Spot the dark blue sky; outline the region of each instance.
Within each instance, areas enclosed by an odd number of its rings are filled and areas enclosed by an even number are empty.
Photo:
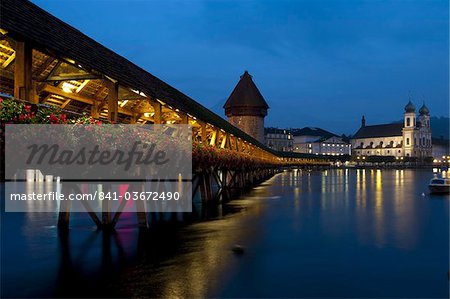
[[[417,107],[425,100],[433,115],[448,116],[449,112],[449,37],[449,5],[447,0],[383,1],[320,0],[302,1],[200,1],[76,0],[54,1],[33,0],[38,5],[187,94],[202,104],[223,116],[222,106],[245,69],[249,70],[255,82],[271,107],[265,124],[272,126],[287,127],[319,126],[337,133],[353,133],[359,127],[361,115],[365,113],[368,125],[401,119],[409,93]]]

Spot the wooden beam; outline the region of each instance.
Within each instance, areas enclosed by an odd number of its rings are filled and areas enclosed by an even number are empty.
[[[42,90],[43,92],[47,92],[74,100],[84,103],[88,104],[93,105],[94,101],[93,100],[78,94],[74,93],[67,93],[62,90],[63,89],[46,84]]]
[[[108,99],[108,120],[112,122],[117,122],[118,118],[118,112],[119,108],[118,103],[118,84],[108,80],[107,82],[108,92],[107,101]]]
[[[95,75],[87,73],[85,74],[62,74],[54,76],[50,76],[43,81],[45,81],[49,82],[50,81],[61,81],[80,80],[84,80],[99,79],[99,77]]]
[[[11,62],[14,61],[16,55],[15,51],[2,65],[2,68],[6,69]]]
[[[90,80],[84,80],[82,84],[76,89],[76,93],[78,93],[88,84]]]
[[[98,101],[94,101],[92,106],[91,107],[91,117],[96,119],[100,116],[98,107],[99,105]]]
[[[162,104],[157,101],[150,101],[150,103],[153,107],[155,112],[154,117],[154,124],[161,124],[163,123],[162,114]]]
[[[185,113],[177,112],[180,117],[181,117],[180,124],[188,124],[188,115]]]
[[[37,67],[33,73],[33,78],[36,78],[40,76],[48,67],[49,66],[55,61],[55,58],[49,56],[38,68]]]
[[[73,100],[88,104],[93,106],[98,105],[98,101],[95,101],[94,99],[83,96],[79,94],[73,93],[67,93],[62,90],[63,89],[46,84],[41,91],[57,95]],[[118,107],[118,112],[122,114],[131,116],[134,113],[143,113],[140,111],[133,111],[123,108]],[[94,116],[91,112],[91,114],[94,118],[98,118],[98,114],[97,116]],[[144,119],[151,120],[150,118],[146,118]],[[143,118],[143,116],[140,117]],[[91,108],[94,109],[96,108]]]
[[[71,102],[71,99],[67,99],[61,106],[62,110],[63,109]]]
[[[215,146],[216,146],[217,143],[219,138],[219,130],[217,129],[215,130],[214,130],[210,143],[210,145]]]
[[[36,96],[35,98],[32,94],[33,87],[32,82],[32,50],[31,46],[27,43],[18,41],[16,44],[16,56],[14,76],[14,96],[17,98],[34,103]]]
[[[221,147],[222,148],[226,148],[227,143],[228,135],[226,132],[224,135],[223,133],[223,138],[221,144],[220,148]]]
[[[49,73],[46,77],[46,79],[53,76],[56,71],[62,63],[62,62],[60,59],[52,68]]]
[[[130,124],[136,124],[138,120],[141,116],[141,114],[133,114],[130,119]]]
[[[0,47],[5,49],[9,51],[13,51],[15,50],[10,47],[2,44],[0,44]]]
[[[206,123],[204,122],[200,122],[201,128],[201,140],[203,144],[207,143],[207,130]]]

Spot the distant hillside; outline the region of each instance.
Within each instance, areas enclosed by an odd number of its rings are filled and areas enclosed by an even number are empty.
[[[436,117],[434,116],[430,118],[432,131],[432,137],[435,138],[441,138],[441,136],[445,139],[449,139],[450,129],[450,118],[446,117]],[[394,122],[392,123],[399,123],[403,122],[403,120],[399,120]]]
[[[449,130],[450,122],[450,118],[446,117],[431,117],[431,120],[432,136],[436,138],[440,138],[442,135],[444,139],[449,139],[450,129]]]

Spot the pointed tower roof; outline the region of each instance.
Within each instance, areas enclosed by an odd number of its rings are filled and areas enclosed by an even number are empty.
[[[243,75],[241,75],[238,83],[227,100],[223,107],[223,108],[227,109],[235,107],[241,107],[252,108],[250,107],[268,109],[269,107],[267,103],[253,81],[251,75],[246,70]]]

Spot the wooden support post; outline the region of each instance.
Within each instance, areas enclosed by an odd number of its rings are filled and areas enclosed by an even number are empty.
[[[209,201],[207,188],[206,185],[206,173],[207,172],[203,171],[202,172],[199,176],[200,192],[202,203],[206,203]]]
[[[110,200],[106,199],[105,198],[102,202],[102,225],[103,229],[106,229],[111,228],[112,223],[111,218],[111,212],[112,214],[111,208],[111,204]],[[113,187],[109,184],[104,184],[104,189],[105,193],[111,192],[111,187]]]
[[[163,123],[162,116],[162,104],[157,101],[151,101],[150,103],[153,107],[155,112],[154,117],[154,124],[161,124]]]
[[[32,50],[31,46],[27,43],[18,41],[16,44],[16,57],[15,61],[14,82],[14,97],[27,101],[35,103],[36,99],[33,93],[32,74]]]
[[[243,150],[242,145],[242,141],[241,139],[237,137],[236,140],[236,149],[238,152],[242,152]]]
[[[96,213],[95,212],[92,208],[88,201],[83,201],[85,200],[81,201],[81,202],[83,206],[88,213],[91,218],[96,225],[98,229],[101,229],[102,223],[101,225],[101,221],[98,218]],[[77,193],[81,194],[83,193],[77,184],[72,184],[73,188],[76,192]]]
[[[136,124],[137,122],[138,116],[137,114],[133,114],[130,119],[130,124]]]
[[[212,174],[208,172],[207,172],[205,176],[205,181],[207,196],[210,201],[213,197],[212,186],[211,184],[212,182],[211,178]]]
[[[119,108],[118,103],[118,85],[117,81],[116,83],[106,80],[108,89],[108,94],[107,98],[108,104],[108,120],[111,122],[117,122],[118,118],[118,112]]]
[[[92,106],[91,107],[91,117],[96,119],[99,118],[99,104],[101,104],[97,101],[94,101]]]
[[[207,132],[206,123],[202,122],[200,123],[201,125],[201,140],[203,144],[206,144],[207,142]]]
[[[228,135],[228,148],[232,150],[235,148],[235,137],[231,135]]]
[[[35,104],[39,103],[38,85],[38,82],[34,81],[32,81],[32,86],[30,98],[30,101]]]
[[[140,200],[139,200],[137,201],[136,202],[136,214],[138,222],[139,229],[148,229],[149,226],[148,225],[147,215],[145,211],[145,205],[144,201]],[[145,186],[143,185],[137,188],[140,190],[136,190],[140,192],[145,192]]]
[[[224,135],[223,133],[223,138],[221,144],[221,148],[226,148],[227,143],[228,135],[226,132]]]
[[[219,138],[219,130],[217,129],[215,130],[214,130],[210,143],[211,146],[216,146],[217,142]]]
[[[185,113],[179,113],[180,117],[181,117],[180,124],[188,124],[188,115]]]

